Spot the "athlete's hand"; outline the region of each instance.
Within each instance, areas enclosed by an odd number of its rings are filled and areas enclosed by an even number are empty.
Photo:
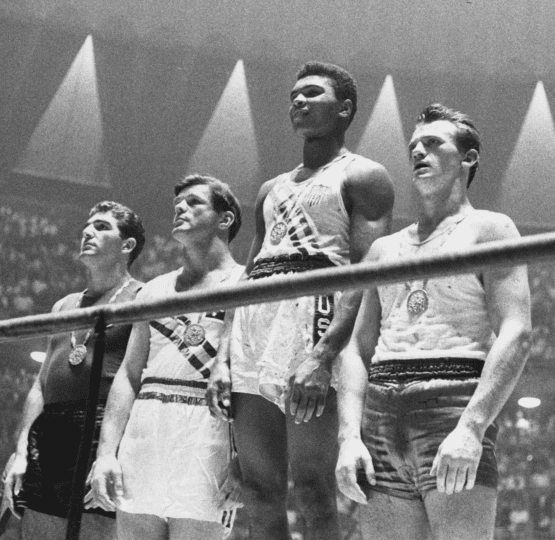
[[[471,429],[457,426],[444,440],[439,447],[430,474],[437,477],[437,488],[439,492],[449,494],[458,493],[465,489],[469,490],[474,487],[478,466],[482,452],[482,442]]]
[[[206,399],[210,412],[212,416],[226,422],[232,422],[231,409],[231,377],[229,364],[226,362],[216,362],[213,367],[207,387]]]
[[[238,459],[236,456],[229,464],[228,466],[226,479],[219,491],[217,499],[217,508],[221,511],[230,510],[243,507],[244,505],[241,499],[242,489],[242,477]]]
[[[322,415],[325,407],[327,394],[331,380],[331,373],[324,363],[320,362],[312,357],[310,357],[299,366],[294,374],[289,380],[288,397],[290,397],[290,411],[291,415],[295,416],[295,423],[308,422],[314,414],[318,417]]]
[[[87,477],[85,484],[89,489],[85,495],[84,500],[84,505],[86,509],[94,508],[100,506],[96,502],[94,498],[94,494],[91,486],[92,478],[94,474],[94,470],[96,463],[94,461]]]
[[[338,459],[336,467],[336,477],[339,490],[346,496],[356,502],[363,505],[367,504],[367,499],[357,482],[357,470],[363,469],[370,484],[375,485],[375,474],[371,457],[366,447],[359,438],[352,438],[342,442],[340,446]]]
[[[22,487],[23,478],[27,468],[27,457],[18,453],[13,453],[5,467],[2,477],[3,483],[3,493],[13,514],[20,518],[21,516],[16,512],[14,500],[14,496],[18,495]]]
[[[104,510],[113,512],[120,503],[123,495],[123,487],[122,472],[120,464],[115,456],[102,456],[97,459],[91,472],[90,476],[90,480],[92,488],[92,499],[88,500],[85,505],[86,508],[100,507]]]

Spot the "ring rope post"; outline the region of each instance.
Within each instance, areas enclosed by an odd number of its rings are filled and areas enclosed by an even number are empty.
[[[106,326],[104,313],[100,312],[95,327],[95,340],[90,377],[89,393],[88,395],[80,445],[73,476],[72,489],[66,534],[66,540],[79,540],[79,535],[82,517],[86,484],[87,469],[91,453],[93,439],[96,426],[96,417],[105,347],[105,334]]]

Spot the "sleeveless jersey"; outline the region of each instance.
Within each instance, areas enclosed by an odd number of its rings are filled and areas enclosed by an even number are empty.
[[[224,310],[206,313],[190,313],[183,315],[162,318],[150,321],[150,348],[148,361],[141,378],[143,384],[160,378],[191,383],[191,387],[204,390],[212,367],[223,329]],[[155,278],[144,286],[144,292],[157,299],[176,294],[175,286],[179,270]],[[238,282],[245,267],[237,265],[225,281],[228,283]],[[195,327],[202,326],[202,340],[195,331]]]
[[[162,317],[149,322],[149,356],[141,378],[141,387],[133,406],[118,452],[118,459],[122,468],[125,490],[119,509],[129,513],[156,515],[164,519],[170,518],[220,522],[229,533],[236,512],[217,508],[217,493],[225,480],[232,449],[229,426],[210,416],[205,397],[207,383],[223,330],[224,311],[209,313],[188,313],[184,315]],[[146,284],[144,290],[150,299],[174,295],[179,270],[158,277]],[[238,282],[245,268],[238,264],[226,278],[227,283]]]
[[[94,332],[86,343],[87,353],[86,358],[80,365],[72,366],[69,362],[69,356],[72,348],[69,334],[55,334],[51,336],[51,353],[43,389],[44,400],[46,404],[83,400],[88,398],[90,382],[90,376],[95,340]],[[105,349],[99,393],[99,398],[103,400],[107,398],[114,377],[122,362],[125,352],[132,325],[129,323],[115,326],[111,325],[106,329],[105,338]],[[114,303],[134,300],[137,293],[143,285],[140,281],[133,281],[117,296]],[[76,309],[77,303],[81,298],[81,293],[73,293],[64,298],[60,307],[60,311]],[[80,307],[89,307],[95,305],[99,298],[85,294],[80,303]],[[86,334],[87,330],[80,330],[75,332],[77,344],[82,344]]]
[[[360,157],[351,153],[346,153],[313,172],[304,181],[296,182],[295,179],[305,171],[310,171],[300,166],[292,171],[279,176],[275,184],[266,197],[263,208],[266,232],[262,247],[256,259],[295,254],[309,255],[324,254],[336,265],[349,264],[349,238],[350,220],[342,198],[341,189],[346,174],[345,170],[349,164]]]
[[[372,361],[450,357],[485,359],[494,340],[494,335],[487,311],[484,287],[476,274],[464,274],[395,284],[378,287],[382,313],[380,335]],[[411,253],[419,256],[457,249],[457,239],[451,235],[457,225],[431,240],[418,245],[411,241],[409,234],[410,227],[388,237],[387,252],[383,260],[393,261]],[[411,291],[424,289],[428,299],[427,309],[420,313],[411,313],[408,302]]]

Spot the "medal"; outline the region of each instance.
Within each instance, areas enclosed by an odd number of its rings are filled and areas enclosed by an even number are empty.
[[[286,234],[287,230],[287,225],[283,222],[279,222],[275,224],[270,233],[270,242],[274,245],[279,244]]]
[[[185,343],[189,346],[195,346],[199,345],[204,341],[205,337],[205,330],[203,326],[199,324],[190,324],[187,328],[184,335],[184,339]]]
[[[87,344],[91,336],[91,330],[88,330],[82,344],[77,344],[76,336],[74,331],[71,332],[70,337],[70,344],[71,348],[68,359],[70,366],[78,366],[86,359],[87,353]],[[109,300],[107,304],[112,303],[117,297],[134,279],[132,278],[124,283],[113,295]],[[87,291],[87,289],[81,293],[75,307],[80,309],[83,298]]]
[[[85,360],[87,353],[87,349],[85,345],[81,344],[71,350],[69,356],[69,362],[72,366],[76,366],[80,364]]]
[[[425,312],[428,308],[429,301],[427,293],[425,289],[416,289],[411,291],[408,297],[407,302],[407,308],[409,312],[414,315],[420,315]]]

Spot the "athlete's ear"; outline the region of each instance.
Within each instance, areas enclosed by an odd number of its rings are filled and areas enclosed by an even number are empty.
[[[342,103],[339,115],[344,118],[349,119],[350,119],[352,113],[353,105],[351,100],[349,99],[344,99]]]
[[[132,252],[135,247],[136,247],[137,243],[136,239],[132,237],[130,237],[124,240],[123,239],[122,248],[122,252],[128,254]]]
[[[480,157],[478,151],[475,149],[469,149],[465,154],[461,163],[465,168],[469,169],[477,163],[478,163]]]
[[[232,211],[227,210],[220,213],[220,219],[219,223],[220,229],[225,230],[229,229],[234,222],[235,221],[235,217]]]

